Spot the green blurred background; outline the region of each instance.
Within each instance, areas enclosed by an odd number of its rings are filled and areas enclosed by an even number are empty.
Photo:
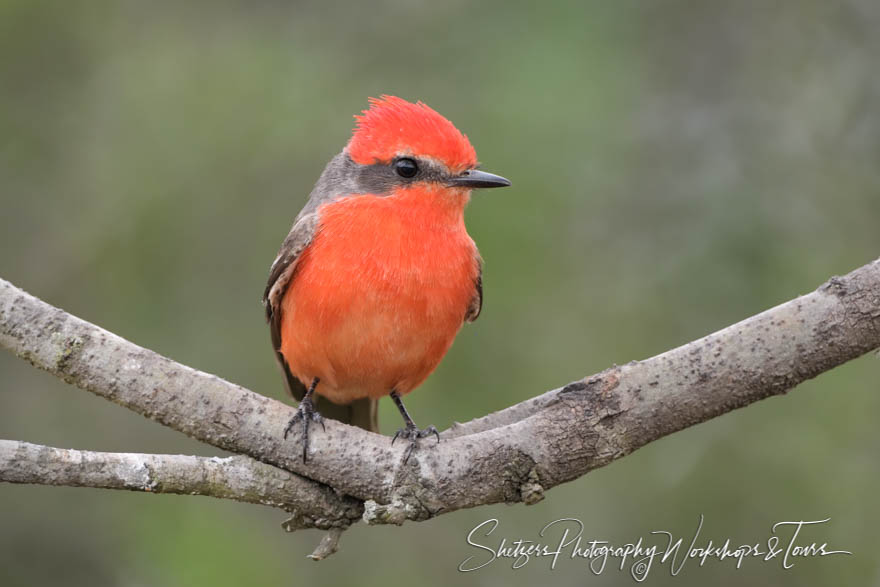
[[[880,255],[880,35],[880,7],[870,0],[834,2],[422,2],[338,3],[234,2],[65,2],[0,0],[0,276],[57,306],[175,359],[281,400],[283,395],[259,301],[270,261],[325,163],[343,146],[367,97],[387,93],[428,102],[470,136],[486,169],[510,177],[513,188],[475,194],[466,219],[485,259],[485,307],[478,323],[465,327],[441,367],[406,403],[418,423],[443,428],[490,412],[609,366],[654,355],[803,293]],[[561,561],[553,571],[540,559],[515,572],[505,560],[468,575],[455,570],[467,556],[482,554],[464,543],[468,530],[491,516],[501,520],[494,537],[535,539],[543,524],[563,516],[583,519],[588,537],[624,543],[662,528],[689,537],[704,513],[704,537],[744,543],[765,541],[774,521],[831,518],[831,523],[804,536],[856,554],[800,561],[786,572],[775,562],[688,564],[677,578],[657,566],[647,582],[657,585],[880,585],[878,432],[880,361],[870,355],[826,374],[785,395],[654,442],[631,456],[552,491],[538,506],[484,507],[401,528],[356,526],[344,535],[339,553],[319,564],[303,558],[322,536],[316,530],[286,536],[277,510],[205,498],[33,486],[0,485],[0,585],[443,585],[451,583],[530,585],[540,581],[603,585],[631,584],[627,575],[611,568],[595,578],[581,561]],[[0,354],[0,437],[64,447],[112,451],[220,454],[216,450],[64,384],[5,353]],[[383,432],[396,430],[399,418],[390,402],[382,402]]]

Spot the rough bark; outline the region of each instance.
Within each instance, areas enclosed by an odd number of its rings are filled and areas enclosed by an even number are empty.
[[[371,523],[401,523],[405,520],[422,520],[454,510],[499,502],[537,502],[546,490],[628,454],[653,440],[764,398],[784,393],[799,383],[880,346],[880,263],[879,259],[843,277],[833,277],[815,291],[655,357],[616,367],[443,432],[439,445],[425,440],[404,465],[402,442],[392,446],[389,438],[327,420],[326,432],[314,428],[308,463],[301,462],[300,434],[283,441],[281,432],[294,409],[214,376],[186,367],[57,309],[0,279],[0,344],[33,364],[74,384],[214,446],[238,453],[307,478],[311,489],[280,500],[291,506],[310,512],[317,503],[304,496],[328,487],[364,502],[364,519]],[[352,503],[339,497],[326,501],[326,519],[346,520]],[[324,552],[332,552],[339,532],[333,533]]]
[[[347,526],[360,518],[363,512],[362,502],[351,498],[341,499],[329,488],[308,481],[294,474],[240,455],[222,458],[193,456],[97,452],[55,448],[18,441],[0,440],[0,482],[131,490],[144,492],[210,496],[281,508],[294,515],[287,523],[296,527],[334,528]]]

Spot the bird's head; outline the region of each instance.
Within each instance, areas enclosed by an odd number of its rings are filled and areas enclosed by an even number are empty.
[[[357,125],[346,148],[348,155],[355,164],[368,167],[391,187],[397,185],[405,187],[417,183],[422,183],[456,189],[465,189],[509,186],[510,182],[505,178],[478,170],[475,150],[466,137],[450,121],[422,102],[412,103],[397,97],[385,95],[378,99],[370,99],[370,108],[357,117]]]

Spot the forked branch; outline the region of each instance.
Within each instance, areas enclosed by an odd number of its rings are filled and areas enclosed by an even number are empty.
[[[283,440],[281,432],[294,411],[292,407],[173,361],[68,314],[0,279],[0,346],[64,380],[216,447],[246,456],[218,460],[154,455],[109,455],[105,453],[80,453],[10,442],[0,443],[0,481],[141,489],[143,466],[165,467],[169,489],[275,505],[296,513],[291,527],[334,528],[322,552],[324,557],[335,549],[340,529],[361,515],[369,523],[401,523],[406,520],[422,520],[459,509],[500,502],[538,502],[546,490],[628,454],[651,441],[764,398],[784,393],[801,382],[880,346],[880,263],[879,259],[842,277],[834,277],[814,291],[658,356],[616,367],[443,432],[441,444],[427,443],[402,464],[403,446],[391,446],[389,438],[332,421],[314,435],[308,463],[302,463],[299,434]],[[85,463],[108,463],[100,475],[89,475]],[[259,482],[261,476],[282,481],[277,487]],[[127,462],[140,472],[125,469]]]

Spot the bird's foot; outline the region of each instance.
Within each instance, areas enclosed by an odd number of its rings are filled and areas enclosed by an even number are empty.
[[[413,424],[408,424],[405,428],[399,429],[394,436],[392,440],[392,446],[398,438],[410,440],[410,443],[405,452],[403,462],[405,465],[412,453],[417,446],[420,439],[433,435],[436,436],[437,442],[440,443],[439,431],[432,425],[420,430]]]
[[[306,396],[300,403],[297,411],[284,428],[283,436],[286,441],[288,435],[297,423],[302,422],[303,426],[302,438],[303,450],[303,462],[307,462],[307,457],[309,445],[309,428],[311,422],[321,423],[322,429],[325,429],[323,418],[315,409],[311,397]]]

